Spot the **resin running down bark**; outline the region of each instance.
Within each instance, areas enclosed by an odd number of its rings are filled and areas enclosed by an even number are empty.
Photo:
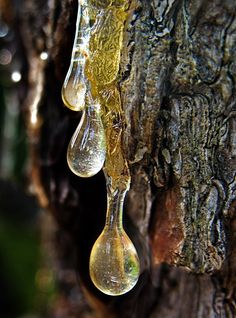
[[[64,102],[66,92],[72,102],[80,103],[77,108],[74,104],[69,108],[79,110],[86,106],[81,121],[68,147],[67,160],[70,168],[77,176],[89,177],[94,175],[101,170],[106,156],[104,169],[107,185],[107,220],[104,229],[92,248],[89,267],[91,278],[96,287],[106,294],[114,296],[124,294],[134,287],[138,280],[140,268],[137,252],[133,244],[125,232],[122,224],[124,198],[130,186],[130,175],[127,163],[123,155],[121,145],[121,138],[123,126],[123,112],[121,106],[120,94],[117,85],[117,79],[120,62],[120,53],[122,48],[124,23],[127,17],[128,2],[124,1],[110,1],[106,4],[98,1],[79,1],[77,25],[70,68],[68,72],[71,81],[78,84],[72,86],[66,77],[62,92]],[[74,58],[76,49],[82,54],[78,46],[78,42],[86,43],[88,50],[81,64],[81,57]],[[86,28],[82,28],[80,21],[87,20]],[[92,21],[94,25],[90,26]],[[96,102],[95,106],[92,101]]]

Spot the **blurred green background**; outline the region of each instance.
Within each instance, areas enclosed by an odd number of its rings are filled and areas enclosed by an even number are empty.
[[[22,81],[23,76],[20,55],[17,50],[14,32],[9,27],[2,19],[0,14],[0,318],[20,318],[46,317],[46,308],[51,295],[54,288],[51,273],[46,270],[42,258],[40,250],[40,220],[42,212],[39,207],[33,195],[30,195],[30,174],[28,156],[27,138],[21,111],[20,98],[21,91],[23,86]]]

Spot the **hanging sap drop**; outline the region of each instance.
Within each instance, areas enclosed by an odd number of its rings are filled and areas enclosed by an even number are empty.
[[[93,105],[88,107],[87,107],[82,116],[80,123],[77,128],[69,144],[67,152],[67,161],[69,166],[73,173],[81,177],[90,177],[98,173],[102,168],[105,160],[106,154],[106,146],[105,133],[100,113],[100,105]]]
[[[94,284],[99,290],[108,295],[115,296],[121,295],[131,290],[137,282],[139,277],[139,261],[136,249],[124,230],[110,229],[106,227],[95,243],[92,250],[90,258],[90,275]]]
[[[108,208],[106,222],[104,229],[93,246],[90,257],[89,269],[90,271],[90,276],[94,284],[99,290],[108,295],[115,296],[121,295],[126,293],[132,289],[138,281],[140,270],[140,265],[137,252],[133,244],[124,230],[122,224],[123,202],[125,194],[118,191],[113,195],[108,193]]]
[[[69,69],[66,76],[62,89],[62,98],[65,105],[72,110],[76,111],[80,111],[84,109],[85,105],[85,98],[87,89],[86,86],[86,81],[84,71],[86,60],[88,56],[89,46],[90,29],[89,22],[90,21],[89,16],[88,8],[85,2],[78,1],[78,9],[75,35],[73,47]]]
[[[83,65],[84,61],[74,60],[72,60],[71,64],[64,82],[62,89],[62,98],[65,105],[72,110],[76,111],[80,111],[84,109],[85,105],[86,86],[84,76]]]

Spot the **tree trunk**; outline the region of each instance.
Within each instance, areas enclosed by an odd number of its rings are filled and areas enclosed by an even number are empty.
[[[79,121],[80,115],[63,107],[60,91],[69,65],[74,36],[77,7],[77,0],[33,0],[24,0],[19,8],[14,5],[18,31],[23,43],[23,49],[27,57],[27,64],[24,68],[24,82],[27,92],[23,108],[28,129],[32,164],[32,179],[36,193],[42,205],[52,213],[45,216],[44,233],[51,240],[52,248],[57,251],[54,262],[61,293],[49,316],[55,318],[60,310],[64,312],[61,317],[120,317],[185,318],[235,317],[236,312],[235,297],[235,186],[235,142],[236,126],[234,121],[236,89],[236,33],[235,0],[180,1],[132,0],[125,24],[118,83],[124,115],[125,125],[122,135],[122,146],[124,157],[128,160],[132,181],[125,204],[125,228],[136,245],[141,261],[141,275],[137,286],[128,294],[118,297],[105,296],[94,287],[89,276],[88,266],[90,251],[104,224],[106,205],[106,195],[105,180],[102,172],[88,180],[73,176],[66,163],[66,150],[71,137]],[[48,60],[40,58],[42,52],[48,52]],[[9,0],[9,6],[15,3]]]

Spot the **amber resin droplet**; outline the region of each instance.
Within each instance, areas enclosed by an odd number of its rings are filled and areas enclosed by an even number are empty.
[[[85,97],[87,89],[86,84],[86,80],[84,72],[85,65],[88,54],[89,37],[90,31],[89,21],[90,21],[88,8],[86,4],[88,1],[78,1],[78,9],[76,26],[76,30],[74,42],[70,64],[62,89],[62,98],[65,105],[72,110],[76,111],[80,111],[84,109],[85,105]]]
[[[80,122],[69,144],[67,152],[67,161],[69,166],[73,173],[81,177],[90,177],[98,173],[102,168],[105,160],[106,152],[106,142],[105,133],[103,125],[101,118],[100,110],[100,106],[97,104],[86,107],[84,111]]]
[[[104,229],[93,246],[90,257],[89,269],[90,271],[90,276],[94,284],[99,290],[108,295],[115,296],[121,295],[126,293],[132,289],[138,281],[140,270],[139,260],[136,249],[123,228],[122,222],[123,204],[126,191],[121,191],[117,190],[111,193],[108,193],[108,206],[106,222]]]

